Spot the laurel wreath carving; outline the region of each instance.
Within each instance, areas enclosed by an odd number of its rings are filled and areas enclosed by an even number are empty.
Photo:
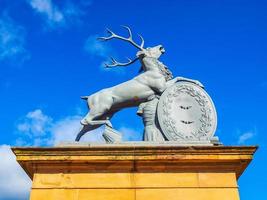
[[[192,87],[187,85],[176,85],[176,86],[172,88],[172,89],[167,95],[162,104],[163,116],[164,117],[163,122],[166,128],[166,130],[173,140],[177,141],[180,140],[204,140],[209,138],[210,136],[207,134],[209,133],[212,126],[212,111],[209,106],[209,101],[208,101],[206,96],[203,95]],[[191,132],[189,136],[185,135],[177,129],[176,122],[171,116],[172,106],[171,106],[175,98],[181,94],[181,93],[185,93],[189,95],[194,98],[201,108],[200,110],[201,112],[201,116],[199,120],[201,122],[201,126],[195,131]]]

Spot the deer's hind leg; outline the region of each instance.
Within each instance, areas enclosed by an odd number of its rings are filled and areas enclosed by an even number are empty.
[[[78,142],[84,134],[99,127],[100,126],[102,125],[85,125],[87,126],[83,126],[80,130],[76,137],[75,141],[77,141]]]
[[[95,114],[88,113],[90,114],[81,120],[81,124],[85,126],[88,125],[99,125],[106,124],[111,127],[112,127],[112,125],[108,117],[104,120],[100,119],[100,120],[96,118],[103,116],[101,115],[105,114],[101,112],[97,113],[93,113]]]
[[[99,97],[100,96],[96,96],[88,101],[88,105],[90,109],[90,112],[81,120],[81,124],[84,125],[99,125],[106,124],[111,127],[112,127],[111,122],[110,122],[108,117],[106,114],[110,109],[113,103],[113,99],[110,95],[110,97],[102,95]],[[101,100],[101,101],[98,100],[102,99]],[[103,97],[105,98],[100,98]]]

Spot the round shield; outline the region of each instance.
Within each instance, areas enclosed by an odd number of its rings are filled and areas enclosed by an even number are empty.
[[[159,124],[162,131],[168,140],[173,141],[198,141],[209,140],[214,134],[216,129],[217,123],[217,116],[215,108],[213,103],[211,99],[204,89],[193,83],[184,81],[180,81],[165,90],[163,94],[161,95],[157,109],[157,115]]]

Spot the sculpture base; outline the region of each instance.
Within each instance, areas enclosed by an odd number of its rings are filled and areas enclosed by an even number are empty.
[[[26,172],[33,180],[31,195],[31,200],[53,200],[58,199],[85,200],[89,199],[100,200],[143,200],[147,199],[154,200],[172,200],[176,199],[197,200],[239,200],[237,180],[252,159],[252,157],[257,147],[204,146],[184,147],[170,146],[132,145],[128,146],[124,145],[97,145],[88,147],[83,146],[44,148],[11,148],[17,157],[17,160]]]
[[[152,146],[175,146],[173,147],[184,146],[222,146],[222,142],[219,142],[218,137],[214,137],[209,140],[205,140],[199,141],[201,140],[195,141],[163,141],[159,142],[155,141],[121,141],[121,138],[118,132],[115,130],[110,129],[108,135],[106,130],[103,135],[105,138],[106,143],[86,142],[62,142],[55,146],[58,147],[93,147],[108,146],[113,147],[118,146],[122,147],[145,146],[147,147]],[[111,135],[114,135],[113,139],[111,139]],[[114,140],[116,136],[117,140]]]

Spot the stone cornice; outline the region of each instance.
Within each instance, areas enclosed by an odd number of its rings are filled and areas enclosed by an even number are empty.
[[[252,159],[253,155],[257,149],[257,146],[185,146],[163,145],[128,145],[130,144],[118,145],[115,144],[111,145],[92,145],[87,147],[83,146],[55,147],[13,147],[12,149],[16,156],[19,163],[32,179],[34,173],[68,173],[101,172],[175,172],[213,172],[217,171],[230,172],[234,172],[238,178],[243,172]]]

